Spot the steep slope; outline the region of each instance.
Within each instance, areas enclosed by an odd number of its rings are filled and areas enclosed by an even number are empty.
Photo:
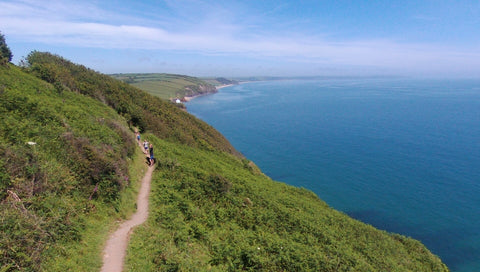
[[[66,271],[94,271],[100,268],[97,259],[101,258],[101,247],[108,234],[108,223],[120,216],[125,208],[121,195],[132,187],[130,182],[136,175],[130,167],[136,160],[132,130],[135,125],[155,146],[158,164],[154,174],[151,211],[147,224],[133,235],[127,265],[133,271],[162,271],[195,270],[232,271],[244,270],[262,271],[448,271],[444,264],[419,242],[399,235],[392,235],[368,226],[330,208],[312,192],[272,181],[252,163],[241,157],[221,135],[208,125],[170,104],[116,80],[48,53],[33,52],[28,58],[29,65],[23,71],[15,66],[0,67],[0,210],[0,270],[5,271]],[[93,262],[84,251],[87,246],[93,253]],[[69,258],[77,258],[76,262],[65,264]],[[85,241],[91,234],[93,246]],[[91,231],[92,226],[102,226]]]
[[[52,85],[22,71],[13,65],[0,66],[0,237],[0,271],[42,271],[48,262],[66,257],[72,260],[70,245],[82,243],[84,248],[82,252],[86,254],[98,247],[99,241],[90,246],[84,239],[90,220],[103,221],[99,226],[106,227],[113,218],[122,216],[118,211],[123,209],[120,192],[130,185],[133,178],[128,168],[128,163],[134,156],[135,145],[133,135],[124,119],[111,108],[98,101],[80,94],[68,91],[60,92]],[[86,264],[98,265],[99,258],[91,258]]]
[[[81,93],[101,101],[116,110],[120,115],[124,116],[131,125],[137,127],[142,131],[150,131],[162,138],[175,142],[205,149],[212,149],[239,154],[220,133],[204,122],[200,122],[197,118],[183,111],[177,109],[174,104],[167,102],[111,77],[97,73],[83,66],[74,64],[58,56],[48,53],[32,52],[27,58],[32,73],[44,80],[55,85],[59,91],[68,90]]]
[[[151,213],[146,225],[141,226],[132,238],[126,267],[131,271],[319,271],[448,271],[445,265],[418,241],[400,235],[390,234],[355,220],[331,208],[310,191],[273,181],[264,175],[248,160],[240,159],[225,153],[215,153],[174,145],[157,138],[154,142],[160,159],[153,182]]]

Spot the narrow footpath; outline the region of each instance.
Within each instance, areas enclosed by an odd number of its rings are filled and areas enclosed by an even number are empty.
[[[129,239],[133,228],[145,222],[148,216],[148,209],[149,203],[148,201],[150,190],[152,174],[155,166],[150,166],[142,180],[140,190],[137,199],[137,210],[130,220],[123,222],[115,232],[111,235],[104,248],[102,272],[119,272],[123,271],[124,261]]]

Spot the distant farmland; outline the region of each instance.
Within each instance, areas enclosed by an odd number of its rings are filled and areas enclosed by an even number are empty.
[[[147,92],[164,99],[173,99],[178,98],[182,99],[186,96],[193,96],[205,93],[215,92],[216,90],[215,86],[210,83],[215,83],[215,80],[209,80],[210,84],[198,78],[182,75],[158,73],[152,73],[148,74],[112,74],[111,76],[117,79],[121,80]],[[219,81],[217,85],[222,85]]]

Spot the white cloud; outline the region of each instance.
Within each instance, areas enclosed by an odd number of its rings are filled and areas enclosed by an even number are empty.
[[[115,24],[110,22],[109,18],[121,19],[124,15],[111,13],[92,5],[82,5],[63,2],[48,2],[38,5],[36,1],[22,1],[20,2],[0,2],[0,30],[17,40],[75,47],[95,48],[164,50],[188,51],[204,54],[219,54],[265,58],[282,58],[286,61],[323,64],[333,66],[364,66],[395,69],[423,70],[445,68],[451,68],[467,70],[472,69],[480,70],[480,56],[477,50],[454,49],[431,44],[422,44],[404,43],[388,40],[342,41],[330,41],[297,33],[291,36],[277,33],[262,34],[242,32],[246,27],[234,24],[232,19],[208,19],[199,22],[189,30],[188,24],[178,28],[183,31],[170,31],[159,26],[150,26],[131,24]],[[93,18],[104,18],[102,22]]]

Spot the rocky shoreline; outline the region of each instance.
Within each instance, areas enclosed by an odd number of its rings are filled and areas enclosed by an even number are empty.
[[[223,88],[228,87],[235,85],[236,84],[226,84],[224,85],[216,86],[215,89],[215,91],[212,91],[203,93],[199,93],[195,95],[191,96],[186,96],[180,99],[181,102],[188,102],[195,98],[206,95],[213,94],[217,92],[218,92],[218,90]]]

